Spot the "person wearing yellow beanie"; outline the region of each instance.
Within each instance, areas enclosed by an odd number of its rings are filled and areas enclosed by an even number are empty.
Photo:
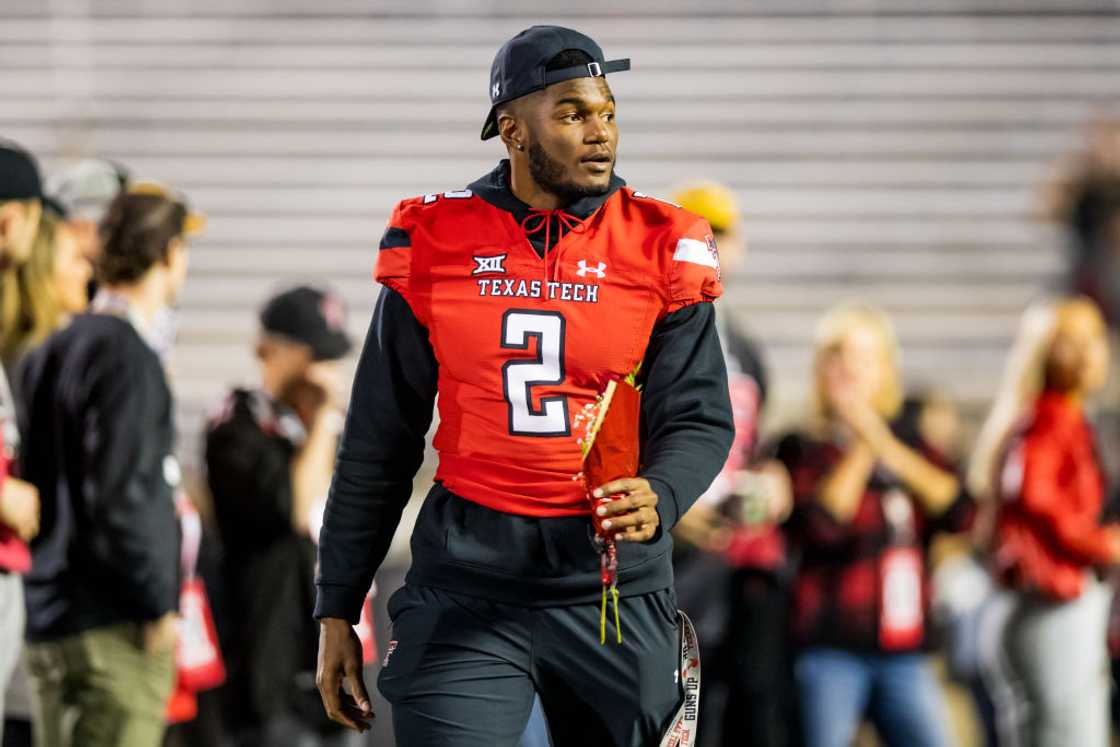
[[[722,731],[722,744],[750,744],[765,747],[780,747],[791,743],[789,708],[791,687],[786,639],[785,543],[779,524],[789,510],[791,499],[788,472],[777,462],[758,459],[758,424],[767,391],[766,369],[759,345],[733,319],[728,307],[717,307],[717,323],[725,358],[736,429],[731,455],[716,481],[679,523],[674,533],[679,545],[674,560],[679,603],[697,619],[702,648],[724,651],[729,665],[708,676],[701,696],[724,689],[727,697],[722,716],[711,708],[701,707],[705,732]],[[721,269],[728,296],[734,296],[735,276],[741,269],[746,253],[739,200],[728,186],[714,181],[699,181],[683,185],[671,193],[670,200],[708,221],[717,242]],[[711,588],[728,588],[731,594],[725,599],[712,599]]]

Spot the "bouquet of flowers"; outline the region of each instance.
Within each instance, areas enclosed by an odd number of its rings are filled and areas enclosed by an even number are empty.
[[[618,575],[617,548],[614,536],[602,528],[602,519],[596,511],[601,504],[614,500],[614,496],[593,497],[593,491],[598,487],[613,480],[637,476],[639,464],[640,393],[635,381],[637,371],[622,380],[611,380],[596,402],[589,404],[576,418],[576,428],[583,427],[584,432],[580,440],[583,456],[582,470],[577,478],[582,480],[590,503],[596,543],[600,556],[602,590],[601,643],[605,643],[607,602],[609,596],[613,602],[614,613],[618,642],[622,641],[618,605],[619,594],[617,586]]]

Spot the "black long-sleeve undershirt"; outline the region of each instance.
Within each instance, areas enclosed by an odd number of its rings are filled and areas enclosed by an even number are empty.
[[[357,618],[363,597],[386,554],[412,490],[412,480],[421,463],[437,390],[438,367],[427,333],[401,295],[383,287],[360,359],[321,536],[316,617]],[[698,303],[669,314],[654,327],[643,368],[642,427],[642,472],[657,493],[663,529],[651,543],[619,549],[624,594],[663,588],[671,584],[668,531],[710,483],[725,461],[734,434],[725,369],[711,303]],[[463,593],[535,604],[588,602],[598,593],[597,560],[587,541],[588,517],[535,518],[499,513],[457,498],[437,484],[422,511],[413,540],[411,581],[454,587]],[[468,526],[475,537],[448,538],[455,528]],[[487,570],[485,560],[495,552],[503,554],[502,564]]]

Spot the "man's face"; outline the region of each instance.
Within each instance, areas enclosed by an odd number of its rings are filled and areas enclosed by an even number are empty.
[[[608,189],[614,166],[619,136],[615,116],[615,100],[604,77],[584,77],[552,85],[527,100],[522,112],[528,131],[528,150],[530,171],[537,184],[543,189],[568,201],[587,196],[604,194]]]
[[[167,273],[166,294],[165,303],[170,306],[175,304],[186,281],[189,262],[189,250],[185,238],[178,237],[171,240],[168,246],[166,261]]]

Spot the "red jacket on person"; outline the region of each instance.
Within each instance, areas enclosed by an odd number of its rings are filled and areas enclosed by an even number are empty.
[[[1001,507],[996,532],[996,565],[1003,580],[1015,589],[1039,592],[1057,600],[1069,600],[1081,595],[1085,568],[1109,562],[1113,557],[1108,532],[1100,523],[1104,492],[1104,483],[1092,431],[1078,403],[1058,392],[1045,392],[1039,399],[1025,429],[1010,447],[1001,478],[1005,500]]]
[[[0,570],[17,573],[25,573],[31,568],[31,557],[28,548],[12,530],[12,529],[0,523]],[[3,448],[2,435],[0,435],[0,489],[9,474],[9,460]]]

